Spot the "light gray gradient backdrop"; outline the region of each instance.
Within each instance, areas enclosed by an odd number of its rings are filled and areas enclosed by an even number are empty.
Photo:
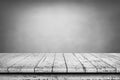
[[[0,1],[0,52],[9,52],[7,53],[18,52],[59,52],[99,52],[109,52],[107,53],[114,52],[120,52],[120,1],[118,0],[16,0],[18,1],[12,0],[6,0],[4,1]]]

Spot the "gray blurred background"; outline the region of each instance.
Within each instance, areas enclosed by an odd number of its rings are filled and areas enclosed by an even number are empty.
[[[21,53],[28,52],[85,52],[93,53],[92,52],[106,53],[120,52],[120,1],[118,0],[16,0],[3,0],[5,1],[0,1],[0,52],[6,52],[10,53],[15,52],[23,52]]]

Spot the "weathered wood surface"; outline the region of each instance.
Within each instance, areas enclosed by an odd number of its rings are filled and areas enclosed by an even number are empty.
[[[23,74],[25,75],[0,75],[0,80],[120,80],[120,75],[100,75],[102,74],[98,75],[27,75]]]
[[[56,53],[56,54],[53,66],[53,72],[67,72],[67,66],[66,68],[67,65],[65,61],[64,54],[62,53]]]
[[[34,53],[35,54],[31,54],[27,57],[23,59],[19,62],[18,62],[15,64],[9,67],[8,70],[10,72],[34,72],[34,68],[39,61],[43,56],[45,54],[40,53],[42,54],[38,54]]]
[[[35,68],[35,72],[52,72],[52,70],[55,58],[55,53],[46,53],[45,58],[44,56],[43,60],[41,60],[37,66]]]
[[[66,53],[68,54],[64,54],[67,67],[68,70],[66,71],[71,72],[85,72],[83,67],[79,61],[78,62],[78,58],[77,60],[75,56],[74,57],[72,53]]]
[[[86,72],[97,72],[97,70],[95,66],[91,63],[92,62],[88,60],[80,54],[78,53],[74,53],[74,54],[76,57],[81,63],[82,64],[85,71]]]
[[[30,53],[24,54],[26,53],[21,53],[24,55],[22,55],[19,53],[15,54],[17,53],[4,53],[4,55],[0,55],[1,59],[0,57],[0,72],[8,72],[8,68],[13,65],[17,63],[17,62],[21,62],[20,61],[30,55],[28,54]],[[1,53],[0,52],[0,54],[1,54]]]
[[[45,73],[47,72],[52,73],[56,72],[69,73],[73,72],[78,73],[82,73],[95,72],[93,73],[103,72],[101,73],[108,72],[110,73],[115,72],[120,72],[120,53],[0,53],[0,72],[22,72],[20,73],[25,72],[41,73]]]
[[[96,65],[97,71],[98,72],[115,72],[115,68],[113,67],[111,66],[113,65],[108,65],[110,64],[106,63],[101,59],[88,53],[86,53],[81,55],[85,55],[83,56],[86,57],[90,62],[91,60],[91,62],[95,67]]]

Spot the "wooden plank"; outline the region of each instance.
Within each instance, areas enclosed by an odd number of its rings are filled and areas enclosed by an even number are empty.
[[[106,53],[103,54],[107,56],[108,56],[108,57],[116,59],[120,61],[120,56],[118,52],[118,54],[112,53],[107,54],[109,53],[104,54]]]
[[[30,75],[32,74],[28,75],[29,74],[25,75],[26,74],[22,75],[18,74],[20,75],[1,75],[0,78],[2,80],[120,80],[120,75],[119,74],[117,75],[110,74],[106,75],[100,75],[102,74],[96,75],[98,74],[94,75],[96,74],[90,75]]]
[[[11,74],[7,75],[3,75],[1,76],[0,74],[0,80],[58,80],[58,76],[51,75],[53,76],[49,75],[37,75],[33,74],[35,75],[29,74],[26,75],[26,74],[21,75],[23,74],[16,75],[18,74],[14,75],[9,75]]]
[[[35,72],[45,72],[43,73],[48,72],[52,72],[53,62],[54,64],[55,53],[46,53],[46,55],[39,63],[35,68]]]
[[[56,53],[54,64],[53,68],[53,72],[66,72],[66,67],[63,55],[63,53]]]
[[[45,54],[41,53],[30,53],[32,54],[28,57],[24,59],[23,59],[19,62],[10,67],[9,67],[8,71],[11,72],[34,72],[34,68],[35,66],[38,62],[43,56]]]
[[[120,53],[110,53],[119,57],[120,57]]]
[[[85,56],[90,62],[91,60],[91,64],[92,62],[97,68],[99,73],[100,72],[115,72],[115,68],[114,68],[111,66],[102,61],[101,59],[97,58],[89,53],[85,53],[81,55]]]
[[[119,80],[120,79],[120,75],[67,75],[65,76],[61,76],[65,79],[59,79],[60,76],[58,76],[58,79],[61,80]]]
[[[3,57],[10,54],[11,53],[0,53],[0,58],[4,58]]]
[[[72,53],[64,53],[65,59],[67,64],[68,72],[84,72],[83,66],[82,66],[75,56],[74,57]]]
[[[115,67],[117,72],[120,72],[120,61],[106,55],[98,54],[94,54],[96,53],[92,54],[100,58],[112,66]]]
[[[95,66],[91,64],[92,63],[81,55],[83,53],[74,53],[74,54],[78,60],[82,63],[85,68],[85,72],[97,72],[97,70]]]
[[[27,56],[26,54],[22,53],[10,53],[4,56],[5,57],[0,58],[0,72],[8,72],[8,67],[14,64],[18,61],[22,59]],[[16,59],[16,60],[13,59],[17,58]],[[25,55],[26,55],[26,56],[25,57]]]

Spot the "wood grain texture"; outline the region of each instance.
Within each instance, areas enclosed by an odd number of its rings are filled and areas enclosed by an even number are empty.
[[[95,65],[99,73],[100,72],[115,72],[115,69],[111,66],[104,62],[100,59],[90,54],[86,53],[83,53],[85,54],[81,54],[83,55],[90,61],[91,61],[92,64]]]
[[[55,59],[53,67],[53,72],[66,72],[67,70],[66,65],[64,60],[63,53],[57,53],[55,57]]]
[[[56,72],[61,73],[61,72],[65,73],[69,73],[73,72],[78,73],[86,73],[91,72],[96,73],[103,72],[101,73],[108,72],[112,73],[115,72],[120,72],[120,53],[0,53],[0,72],[21,72],[21,73],[25,72],[42,73],[52,73]]]
[[[13,65],[19,61],[23,59],[30,54],[25,55],[27,54],[21,53],[5,53],[5,56],[2,56],[0,59],[0,72],[8,72],[8,67]]]
[[[120,75],[109,75],[111,74],[107,75],[103,75],[99,74],[101,75],[4,75],[0,76],[0,80],[120,80]]]
[[[37,54],[35,53],[31,53],[30,55],[23,59],[19,62],[10,67],[9,66],[9,70],[8,68],[9,72],[34,72],[34,68],[38,61],[42,58],[44,54],[42,53]]]
[[[35,72],[52,72],[52,70],[54,62],[55,57],[55,53],[46,53],[46,55],[45,56],[35,68]]]
[[[120,72],[120,61],[112,57],[108,57],[107,55],[95,54],[94,55],[100,58],[104,61],[112,66],[116,69],[116,72]]]
[[[80,61],[84,68],[85,72],[97,72],[97,70],[95,66],[93,65],[92,65],[91,61],[88,60],[78,53],[76,53],[74,54],[79,61]]]
[[[79,59],[76,59],[75,55],[74,57],[72,53],[67,53],[65,54],[64,54],[67,66],[68,70],[68,72],[84,72],[83,66],[82,66],[78,60]]]

